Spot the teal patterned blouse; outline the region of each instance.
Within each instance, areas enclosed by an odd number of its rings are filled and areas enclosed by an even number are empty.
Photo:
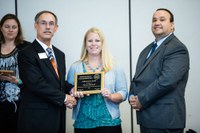
[[[103,96],[100,94],[92,94],[92,95],[82,98],[81,103],[80,110],[77,118],[74,124],[74,127],[77,128],[93,128],[103,126],[114,126],[119,125],[121,124],[121,120],[120,118],[112,119],[106,106]],[[83,67],[84,72],[86,72],[85,66],[84,65],[82,61]]]

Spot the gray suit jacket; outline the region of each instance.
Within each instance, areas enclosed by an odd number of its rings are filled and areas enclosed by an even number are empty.
[[[174,34],[171,34],[158,48],[150,57],[145,63],[145,61],[148,54],[153,44],[148,45],[141,53],[138,60],[134,77],[131,83],[130,94],[138,95],[139,100],[143,107],[141,111],[137,111],[137,123],[145,127],[150,128],[170,129],[175,128],[184,128],[185,126],[186,109],[185,104],[185,89],[188,78],[189,68],[189,56],[188,51],[184,44],[178,40]]]

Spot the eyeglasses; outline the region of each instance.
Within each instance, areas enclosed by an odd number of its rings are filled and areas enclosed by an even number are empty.
[[[54,21],[52,21],[48,22],[43,20],[41,21],[36,22],[42,26],[47,26],[48,24],[51,28],[52,27],[56,25]]]

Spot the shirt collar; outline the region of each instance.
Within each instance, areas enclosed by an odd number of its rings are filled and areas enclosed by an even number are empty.
[[[169,34],[157,42],[156,41],[155,39],[154,43],[157,43],[158,47],[157,45],[158,48],[169,36],[173,33],[171,33]]]
[[[37,37],[36,39],[38,42],[42,47],[42,48],[45,50],[45,52],[48,47],[45,43],[41,42]],[[51,43],[49,47],[52,49],[52,46]]]

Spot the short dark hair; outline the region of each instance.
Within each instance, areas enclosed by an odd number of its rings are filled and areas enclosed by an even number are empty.
[[[56,21],[56,26],[58,22],[57,16],[52,12],[47,10],[42,10],[44,11],[40,11],[40,12],[36,14],[34,21],[35,19],[35,23],[37,23],[40,16],[45,13],[49,13],[53,15],[54,16]]]
[[[165,8],[159,8],[155,11],[158,11],[163,10],[169,13],[170,15],[170,22],[174,22],[174,16],[171,11]]]
[[[18,33],[15,39],[15,44],[18,45],[22,43],[23,43],[23,39],[24,39],[21,26],[20,22],[16,15],[9,13],[4,16],[2,18],[0,22],[0,27],[2,27],[6,20],[11,19],[15,20],[17,22],[18,28]],[[5,39],[2,32],[0,30],[0,43],[5,43]]]

